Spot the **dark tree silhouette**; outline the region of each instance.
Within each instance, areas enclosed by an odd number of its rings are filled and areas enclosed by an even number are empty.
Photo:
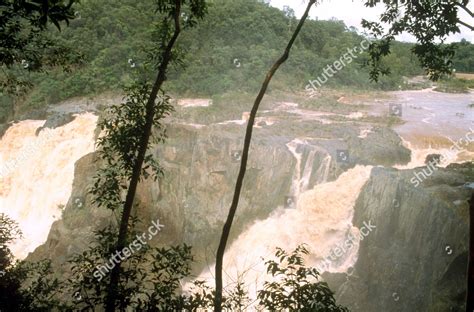
[[[368,0],[364,4],[369,7],[374,7],[381,3],[385,4],[385,10],[377,22],[371,22],[364,19],[362,23],[363,27],[370,31],[370,34],[379,40],[371,44],[369,51],[370,57],[369,64],[371,68],[371,78],[376,81],[380,74],[384,75],[390,73],[390,65],[383,65],[382,58],[390,53],[390,45],[395,40],[395,36],[405,33],[413,35],[418,43],[411,50],[418,58],[421,64],[428,73],[431,79],[438,80],[443,74],[452,74],[452,59],[455,53],[454,46],[443,44],[448,35],[460,32],[460,25],[474,31],[474,13],[468,9],[469,0],[440,1],[436,0]],[[470,19],[461,21],[460,12],[465,12]],[[381,23],[390,24],[389,30],[385,31]]]
[[[120,221],[119,230],[115,251],[119,253],[126,245],[129,223],[135,196],[140,178],[142,174],[142,168],[147,156],[147,152],[154,122],[155,122],[156,107],[155,103],[159,92],[166,78],[168,66],[174,57],[172,51],[181,32],[182,6],[189,1],[182,0],[159,0],[157,12],[165,15],[167,20],[170,19],[174,22],[174,31],[158,58],[158,73],[146,104],[145,124],[143,126],[137,150],[132,151],[133,155],[136,155],[134,162]],[[106,311],[111,312],[115,311],[118,287],[119,283],[121,266],[120,262],[112,269],[106,304]],[[205,0],[189,0],[190,9],[194,17],[201,18],[205,15]]]
[[[470,230],[469,241],[469,248],[468,269],[467,293],[466,308],[466,312],[470,312],[474,311],[474,193],[473,191],[469,204],[470,225],[469,232]]]
[[[12,104],[8,107],[0,107],[0,110],[6,110],[11,116],[15,116],[17,98],[25,94],[33,85],[29,76],[22,73],[43,71],[59,65],[66,71],[70,71],[73,66],[82,64],[83,56],[75,47],[53,38],[52,33],[47,31],[48,24],[53,24],[60,31],[62,22],[69,25],[70,20],[75,18],[75,11],[73,6],[78,0],[36,0],[32,1],[16,0],[0,0],[0,96],[12,96]]]
[[[275,63],[267,74],[259,93],[254,103],[250,114],[245,136],[240,168],[235,187],[232,203],[229,210],[228,216],[224,225],[219,245],[217,250],[215,271],[216,285],[215,305],[214,310],[216,312],[222,311],[222,296],[223,282],[222,277],[223,265],[223,261],[225,250],[234,218],[235,216],[239,201],[244,178],[245,176],[249,153],[249,151],[255,119],[261,102],[274,75],[281,65],[288,59],[291,49],[303,26],[308,16],[310,9],[316,2],[316,0],[310,0],[305,11],[282,56]]]

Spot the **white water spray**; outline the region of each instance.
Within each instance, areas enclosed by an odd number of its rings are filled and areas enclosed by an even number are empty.
[[[279,206],[267,219],[257,221],[247,228],[232,244],[226,252],[224,262],[224,285],[235,286],[236,281],[243,281],[251,298],[255,298],[256,290],[262,288],[263,283],[267,277],[265,265],[262,258],[269,259],[274,254],[276,246],[291,251],[302,243],[306,244],[310,252],[307,262],[307,266],[320,267],[325,258],[329,256],[335,247],[343,245],[349,233],[355,237],[359,237],[359,229],[353,226],[352,222],[355,202],[363,186],[369,178],[372,167],[357,166],[341,175],[337,180],[316,185],[312,190],[302,192],[297,203],[297,209],[285,209]],[[355,241],[353,247],[348,250],[333,263],[325,268],[329,272],[346,272],[357,261],[359,241]],[[213,283],[212,273],[215,268],[209,268],[213,271],[201,273],[200,279],[208,280],[209,284]]]
[[[0,166],[1,170],[0,185],[0,213],[4,213],[19,223],[20,228],[23,233],[23,239],[17,241],[10,247],[16,258],[24,258],[27,254],[46,241],[52,223],[61,216],[60,206],[66,204],[71,194],[75,162],[84,155],[94,151],[94,132],[98,117],[89,113],[77,115],[74,121],[55,129],[44,129],[36,135],[37,129],[44,125],[45,121],[37,120],[25,120],[11,126],[6,132],[0,142]]]

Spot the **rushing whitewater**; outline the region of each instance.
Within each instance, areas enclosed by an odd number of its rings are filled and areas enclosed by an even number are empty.
[[[428,155],[433,154],[438,154],[443,156],[442,161],[437,165],[441,167],[445,167],[452,163],[460,163],[474,159],[474,152],[469,151],[468,148],[472,149],[473,144],[469,143],[465,148],[457,148],[453,145],[449,148],[446,143],[444,146],[440,145],[436,148],[429,145],[426,147],[414,147],[412,143],[402,138],[403,145],[411,151],[411,160],[408,164],[402,165],[397,165],[393,168],[402,169],[411,169],[424,166],[427,164],[425,162]]]
[[[348,249],[328,265],[323,265],[324,260],[339,246],[343,246],[350,236],[359,237],[359,229],[352,224],[355,202],[363,186],[370,176],[371,167],[365,166],[357,166],[341,175],[337,180],[316,185],[313,189],[302,192],[297,201],[296,209],[285,209],[279,206],[267,219],[257,221],[243,232],[231,246],[226,251],[224,263],[224,284],[234,288],[236,281],[244,282],[249,292],[250,297],[255,297],[256,289],[260,289],[267,277],[263,258],[270,259],[274,253],[277,246],[290,251],[294,249],[300,244],[305,243],[311,254],[307,260],[307,265],[320,268],[324,267],[327,272],[347,272],[356,262],[358,255],[359,239],[353,242],[353,247]],[[200,278],[212,283],[213,272],[203,272]],[[294,148],[294,144],[289,144],[290,150]]]
[[[430,154],[441,154],[445,160],[439,165],[444,167],[452,163],[471,161],[474,157],[474,144],[471,139],[474,126],[474,110],[469,106],[474,100],[474,92],[463,94],[440,93],[429,89],[423,90],[393,92],[394,98],[392,103],[400,105],[402,124],[393,128],[401,136],[404,146],[412,151],[411,162],[405,165],[394,166],[399,169],[411,169],[425,165],[426,156]]]
[[[72,122],[58,128],[38,130],[46,122],[39,120],[27,120],[16,123],[9,128],[1,140],[0,145],[0,213],[4,213],[18,222],[23,234],[23,238],[10,247],[16,258],[23,258],[41,244],[45,242],[52,224],[56,220],[61,217],[61,209],[67,202],[70,196],[74,174],[74,164],[78,159],[94,150],[94,132],[98,117],[89,113],[77,115]]]

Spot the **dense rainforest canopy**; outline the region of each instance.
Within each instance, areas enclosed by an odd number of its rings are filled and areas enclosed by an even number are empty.
[[[233,91],[256,92],[264,72],[277,57],[298,22],[291,8],[281,11],[259,0],[215,0],[210,5],[208,18],[201,24],[185,33],[178,43],[188,52],[185,57],[186,69],[178,67],[170,72],[169,88],[174,94],[200,96],[211,96]],[[51,26],[51,35],[62,41],[66,41],[84,55],[84,65],[71,73],[59,68],[47,73],[37,73],[26,70],[18,73],[33,81],[34,87],[17,105],[17,113],[51,104],[76,96],[92,95],[111,90],[119,90],[146,57],[143,53],[151,48],[146,42],[153,30],[153,11],[149,9],[151,4],[146,1],[120,0],[104,0],[98,1],[84,0],[76,6],[76,18],[59,33]],[[291,57],[276,77],[271,87],[296,92],[303,91],[308,80],[317,78],[326,66],[342,56],[348,49],[359,45],[364,36],[354,28],[348,28],[342,21],[334,20],[328,21],[308,20],[297,41]],[[368,57],[364,53],[327,83],[327,87],[346,86],[360,88],[397,89],[403,76],[412,76],[424,73],[415,57],[410,53],[411,43],[395,43],[391,54],[384,61],[390,65],[391,75],[384,77],[377,83],[368,84],[370,70],[363,66]],[[454,61],[457,72],[474,72],[474,67],[470,55],[474,54],[473,44],[462,40]],[[1,120],[11,113],[7,109],[12,105],[2,105]]]

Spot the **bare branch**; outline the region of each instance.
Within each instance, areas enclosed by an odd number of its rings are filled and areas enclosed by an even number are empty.
[[[456,3],[457,6],[461,8],[466,12],[472,17],[474,18],[474,14],[469,8],[461,3]]]
[[[460,20],[458,20],[458,23],[468,28],[472,31],[474,31],[474,26],[472,26]]]
[[[222,297],[223,281],[222,277],[224,254],[232,225],[237,209],[244,178],[246,170],[253,128],[256,116],[261,102],[274,75],[282,64],[288,59],[290,51],[306,20],[308,17],[310,9],[316,2],[316,0],[310,0],[307,7],[282,56],[275,63],[267,74],[251,110],[246,130],[240,168],[235,187],[233,198],[226,221],[224,225],[216,257],[215,273],[216,287],[214,305],[214,312],[222,312]]]

